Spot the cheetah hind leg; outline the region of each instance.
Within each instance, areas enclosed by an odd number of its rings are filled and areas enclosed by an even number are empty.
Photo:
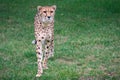
[[[54,40],[52,40],[50,46],[50,53],[48,57],[49,58],[54,57]]]
[[[45,51],[43,63],[43,67],[44,69],[48,69],[48,68],[47,64],[50,52],[50,43],[51,45],[50,40],[47,40],[45,44]]]

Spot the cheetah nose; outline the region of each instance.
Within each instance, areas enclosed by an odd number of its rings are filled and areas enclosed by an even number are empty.
[[[48,16],[48,19],[50,19],[50,16]]]

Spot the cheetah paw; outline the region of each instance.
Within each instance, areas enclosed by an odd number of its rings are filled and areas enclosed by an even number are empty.
[[[43,74],[36,74],[36,77],[39,77]]]

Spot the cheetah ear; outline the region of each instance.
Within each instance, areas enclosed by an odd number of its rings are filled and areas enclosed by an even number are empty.
[[[37,10],[40,11],[42,8],[42,6],[37,6]]]
[[[52,7],[55,11],[56,9],[56,5],[53,5]]]

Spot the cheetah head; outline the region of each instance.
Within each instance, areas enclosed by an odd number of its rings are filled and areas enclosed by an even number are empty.
[[[52,5],[54,6],[42,6],[44,7],[40,6],[37,7],[38,13],[40,15],[41,19],[41,21],[45,23],[49,23],[53,22],[56,8],[56,5]]]

